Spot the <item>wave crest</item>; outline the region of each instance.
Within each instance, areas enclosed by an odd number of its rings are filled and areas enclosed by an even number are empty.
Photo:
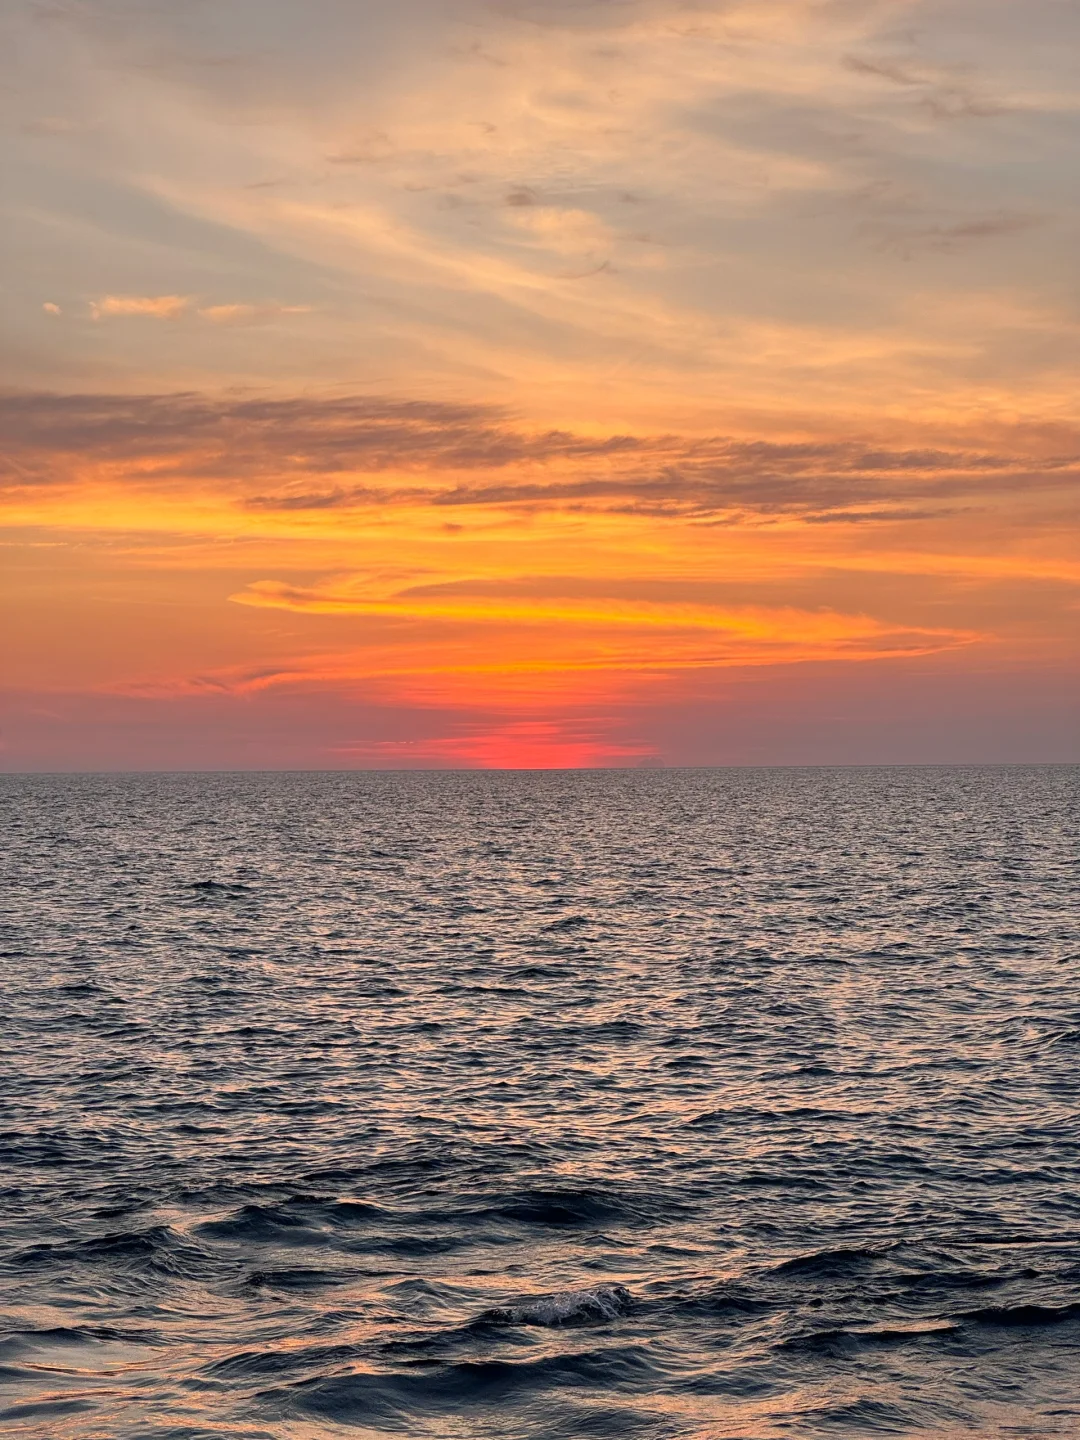
[[[508,1306],[497,1307],[485,1312],[481,1319],[489,1323],[549,1326],[553,1327],[607,1321],[628,1313],[632,1309],[634,1301],[630,1291],[622,1285],[612,1284],[529,1297]]]

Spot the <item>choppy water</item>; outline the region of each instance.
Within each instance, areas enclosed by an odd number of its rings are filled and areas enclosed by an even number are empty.
[[[86,1440],[423,1436],[438,1440],[929,1435],[1080,1436],[1080,939],[1076,912],[1080,770],[1019,768],[249,776],[7,777],[0,782],[3,991],[0,1421],[7,1435]]]

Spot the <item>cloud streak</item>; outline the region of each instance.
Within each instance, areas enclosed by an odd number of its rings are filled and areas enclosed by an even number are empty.
[[[230,302],[199,306],[191,296],[171,295],[145,296],[123,295],[105,295],[89,304],[90,317],[95,321],[122,318],[136,318],[173,321],[190,316],[218,325],[246,325],[262,323],[284,316],[310,313],[313,307],[306,305],[284,305],[273,303]],[[42,306],[48,313],[60,314],[60,308],[47,302]]]
[[[564,510],[712,519],[726,515],[862,523],[920,520],[944,513],[935,506],[1073,488],[1080,477],[1080,453],[1038,454],[929,447],[890,447],[847,440],[790,442],[714,436],[595,434],[528,429],[498,408],[379,398],[224,398],[185,393],[132,396],[35,394],[0,396],[9,486],[74,484],[80,471],[105,466],[118,481],[167,489],[194,484],[225,495],[252,512],[284,514],[388,508]]]
[[[135,317],[162,320],[176,320],[188,310],[191,304],[190,297],[175,295],[144,296],[107,294],[90,303],[90,315],[93,320],[98,321],[105,319]]]

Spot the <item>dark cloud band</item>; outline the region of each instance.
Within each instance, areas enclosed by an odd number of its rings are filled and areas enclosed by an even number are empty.
[[[335,510],[395,505],[457,509],[468,507],[588,510],[708,519],[727,515],[798,516],[815,522],[916,520],[942,514],[940,507],[987,497],[1077,485],[1080,456],[1040,457],[982,451],[871,446],[853,441],[782,442],[714,436],[586,436],[563,430],[528,430],[494,407],[368,397],[218,397],[189,393],[137,395],[36,394],[0,396],[4,484],[9,489],[76,483],[84,468],[104,466],[140,485],[171,491],[199,485],[223,491],[245,508],[261,511]]]

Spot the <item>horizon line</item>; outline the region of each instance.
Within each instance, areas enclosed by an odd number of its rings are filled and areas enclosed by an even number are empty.
[[[310,767],[225,767],[165,769],[153,768],[128,769],[0,770],[0,779],[22,778],[174,776],[191,775],[370,775],[435,774],[439,775],[656,773],[669,771],[692,772],[740,770],[857,770],[908,769],[1080,769],[1080,759],[1065,760],[806,762],[734,762],[722,764],[677,764],[657,763],[626,766],[504,766]]]

